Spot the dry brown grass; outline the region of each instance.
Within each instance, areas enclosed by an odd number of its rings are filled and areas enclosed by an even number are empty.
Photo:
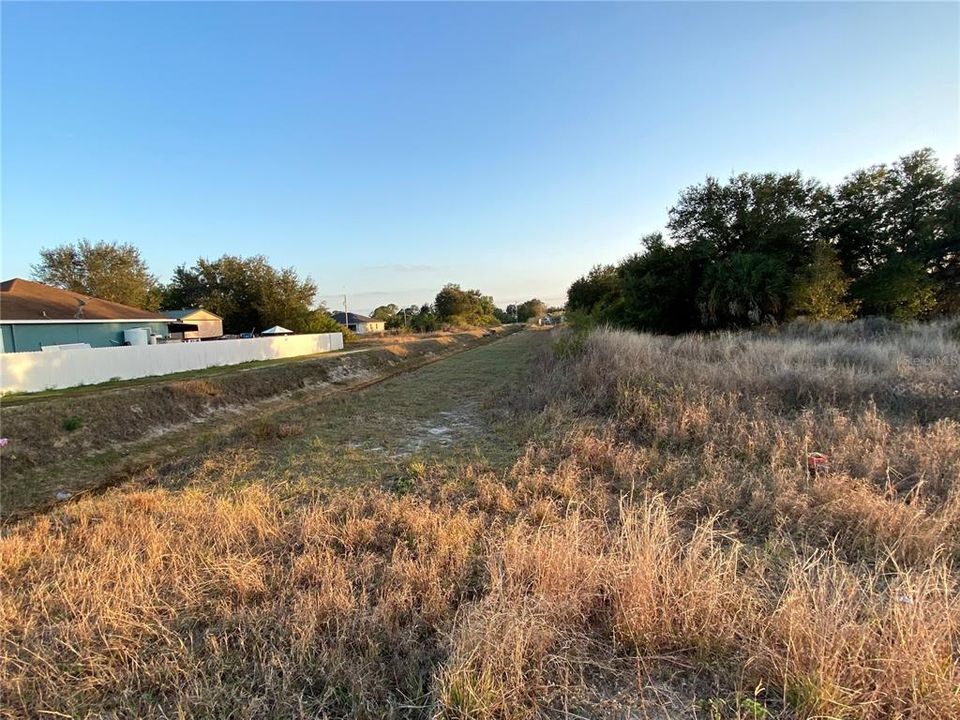
[[[957,583],[960,433],[954,404],[923,399],[960,388],[956,345],[938,328],[924,328],[940,345],[882,338],[853,340],[880,350],[788,338],[662,339],[602,331],[588,338],[581,353],[548,363],[531,403],[541,432],[507,473],[418,464],[413,491],[371,488],[289,498],[267,476],[242,488],[213,490],[204,480],[234,471],[236,458],[208,459],[185,489],[117,489],[18,524],[0,542],[0,692],[7,717],[36,717],[43,712],[130,717],[423,717],[502,718],[538,716],[676,717],[919,718],[960,717],[960,600]],[[807,451],[828,453],[832,470],[811,479],[805,469]],[[847,363],[878,357],[861,388]],[[879,398],[873,373],[901,389]]]

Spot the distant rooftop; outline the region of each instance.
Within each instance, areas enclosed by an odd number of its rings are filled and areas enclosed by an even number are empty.
[[[168,316],[138,308],[18,278],[14,278],[0,283],[0,322],[6,321],[97,320],[167,320]]]
[[[353,313],[345,313],[342,311],[336,311],[331,313],[331,315],[339,324],[347,325],[360,323],[377,322],[377,321],[370,317],[364,315]]]
[[[204,312],[217,317],[221,317],[214,312],[204,308],[196,307],[194,308],[185,308],[173,310],[164,310],[173,317],[177,317],[178,318],[200,312]]]

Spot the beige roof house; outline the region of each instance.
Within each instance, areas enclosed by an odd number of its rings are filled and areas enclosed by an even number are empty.
[[[223,322],[221,317],[207,310],[200,308],[188,308],[178,310],[164,311],[171,317],[173,317],[183,322],[196,325],[200,334],[200,339],[217,338],[223,336]]]

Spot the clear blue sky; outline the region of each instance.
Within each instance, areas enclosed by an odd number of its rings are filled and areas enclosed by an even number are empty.
[[[641,234],[660,229],[679,191],[713,173],[799,169],[833,183],[849,171],[931,145],[946,164],[960,149],[960,8],[958,4],[628,4],[2,3],[2,276],[27,276],[40,248],[84,238],[134,243],[160,278],[199,256],[262,253],[315,278],[324,297],[349,292],[352,309],[367,310],[383,302],[424,302],[447,280],[486,291],[502,305],[535,295],[557,303],[570,282],[596,262],[611,262],[635,250]]]

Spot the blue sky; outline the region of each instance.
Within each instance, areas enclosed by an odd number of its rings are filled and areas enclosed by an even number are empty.
[[[613,261],[635,250],[639,236],[662,228],[680,189],[712,175],[795,168],[833,183],[849,171],[930,145],[946,164],[960,151],[960,4],[721,3],[632,4],[2,3],[2,277],[26,276],[40,249],[85,237],[134,243],[160,278],[200,256],[265,253],[275,265],[293,266],[317,280],[322,297],[349,293],[352,309],[368,310],[381,302],[423,303],[447,280],[481,288],[502,305],[533,296],[560,302],[569,283],[595,263]]]

